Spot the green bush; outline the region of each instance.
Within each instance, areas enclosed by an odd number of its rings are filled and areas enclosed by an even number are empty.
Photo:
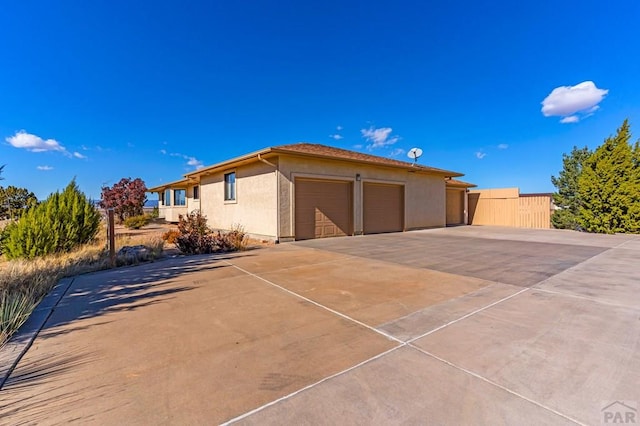
[[[2,250],[8,259],[23,258],[30,259],[48,254],[68,252],[80,245],[91,241],[97,234],[100,222],[100,215],[88,198],[80,191],[73,179],[62,193],[57,192],[50,195],[44,202],[29,210],[16,222],[9,224],[5,229],[2,236]]]
[[[124,221],[124,225],[126,228],[133,229],[139,229],[144,226],[148,224],[150,221],[150,217],[146,215],[140,215],[138,216],[133,216],[125,219]]]

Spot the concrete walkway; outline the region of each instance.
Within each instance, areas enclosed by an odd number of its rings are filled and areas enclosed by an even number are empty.
[[[640,239],[636,236],[603,236],[560,231],[541,231],[480,227],[461,227],[427,231],[307,241],[229,255],[189,257],[75,277],[48,316],[45,324],[0,391],[0,424],[59,424],[74,421],[86,424],[210,424],[226,422],[261,424],[598,424],[608,412],[638,409],[640,365]]]

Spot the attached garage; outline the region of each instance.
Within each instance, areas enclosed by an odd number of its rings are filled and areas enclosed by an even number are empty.
[[[295,179],[295,239],[300,240],[340,236],[353,235],[353,187],[352,182],[348,181],[309,179]]]
[[[468,207],[467,194],[468,189],[477,186],[473,184],[450,178],[446,180],[446,225],[449,226],[467,224],[467,211]]]
[[[363,230],[364,234],[382,233],[389,232],[400,232],[404,230],[404,185],[397,185],[377,183],[363,182]]]
[[[205,215],[211,228],[223,230],[232,228],[234,224],[240,224],[250,236],[257,239],[283,242],[341,236],[399,232],[440,227],[454,223],[461,223],[467,219],[466,194],[463,203],[461,198],[448,197],[447,189],[456,189],[459,197],[474,185],[454,180],[462,173],[394,159],[319,144],[299,143],[266,148],[199,169],[186,175],[185,179],[149,189],[162,195],[167,190],[187,189],[187,207],[194,205]],[[160,212],[167,220],[175,219],[185,206],[162,205]],[[199,191],[190,198],[191,188],[197,187]]]
[[[465,194],[464,190],[452,189],[446,189],[446,225],[457,225],[464,224],[464,198]]]

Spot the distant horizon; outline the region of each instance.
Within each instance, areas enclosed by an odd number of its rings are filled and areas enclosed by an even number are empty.
[[[5,66],[0,67],[0,165],[6,164],[0,184],[27,188],[42,200],[74,179],[89,198],[99,198],[102,186],[111,186],[123,177],[142,178],[149,188],[180,179],[185,173],[267,147],[300,142],[312,142],[408,161],[407,152],[414,147],[423,149],[421,164],[465,173],[462,179],[484,188],[518,187],[522,193],[554,191],[550,178],[562,169],[562,156],[575,146],[596,148],[628,118],[636,141],[640,132],[640,60],[633,52],[640,50],[635,21],[640,14],[640,3],[626,0],[613,6],[599,2],[515,3],[502,0],[488,4],[475,2],[391,4],[326,1],[320,6],[302,2],[291,4],[190,2],[182,5],[162,0],[156,1],[95,3],[72,0],[63,4],[16,2],[6,4],[0,17],[1,56]]]

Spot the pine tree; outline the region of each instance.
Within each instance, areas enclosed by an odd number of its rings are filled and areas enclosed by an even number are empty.
[[[9,186],[6,188],[0,186],[0,220],[7,219],[17,219],[28,209],[36,205],[37,203],[37,199],[34,193],[29,191],[25,188],[20,188],[13,186]]]
[[[552,223],[555,228],[564,229],[577,229],[580,203],[578,192],[578,179],[582,171],[584,163],[590,156],[591,152],[586,146],[580,149],[574,146],[570,154],[563,154],[563,170],[561,170],[557,178],[554,176],[551,177],[552,184],[557,188],[557,192],[553,194],[553,202],[559,209],[555,211],[551,218]]]
[[[637,144],[633,149],[629,142],[631,137],[628,120],[625,120],[615,135],[606,139],[586,161],[578,181],[580,205],[578,221],[583,228],[590,232],[606,233],[629,232],[640,233],[640,215],[638,203],[640,203],[640,181],[638,167],[638,151]]]

